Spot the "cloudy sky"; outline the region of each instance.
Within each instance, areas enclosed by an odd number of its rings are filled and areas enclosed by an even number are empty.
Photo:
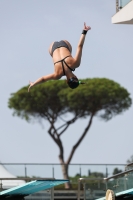
[[[81,66],[75,72],[79,78],[84,78],[105,77],[113,80],[117,82],[128,90],[132,98],[133,92],[133,25],[115,25],[111,23],[111,18],[115,13],[115,0],[72,0],[55,0],[14,0],[10,1],[6,0],[0,0],[0,66],[1,72],[0,85],[1,97],[0,110],[1,115],[0,138],[1,143],[0,148],[0,161],[3,163],[11,163],[15,162],[28,163],[59,163],[58,156],[59,150],[47,133],[49,125],[44,120],[44,128],[38,124],[29,124],[25,121],[17,117],[12,116],[13,111],[8,108],[8,101],[10,94],[29,84],[29,80],[34,81],[43,75],[53,72],[53,64],[48,52],[49,45],[56,40],[66,39],[72,44],[74,57],[77,45],[83,26],[84,21],[92,28],[87,35],[84,47]],[[107,122],[94,118],[92,126],[84,140],[75,153],[71,163],[115,163],[124,164],[133,154],[133,106],[129,110]],[[88,121],[79,121],[64,134],[62,138],[65,149],[65,159],[67,159],[71,149],[81,134],[84,127]]]

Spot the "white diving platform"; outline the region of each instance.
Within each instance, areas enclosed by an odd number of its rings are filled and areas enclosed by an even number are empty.
[[[127,4],[115,14],[112,18],[112,23],[115,24],[133,24],[133,0],[132,0]]]

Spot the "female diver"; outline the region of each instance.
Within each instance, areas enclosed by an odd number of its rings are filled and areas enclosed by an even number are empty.
[[[54,72],[55,73],[44,76],[43,76],[34,82],[30,82],[30,84],[28,90],[29,91],[31,87],[32,87],[38,84],[45,82],[49,80],[57,80],[61,78],[62,76],[66,76],[68,86],[73,89],[79,86],[80,82],[82,84],[78,79],[73,73],[74,69],[80,66],[81,59],[83,46],[85,40],[86,32],[92,28],[90,26],[86,26],[86,23],[84,23],[84,27],[78,44],[76,53],[75,57],[72,57],[71,52],[72,52],[72,48],[71,44],[67,41],[66,40],[62,40],[58,42],[57,41],[52,43],[49,48],[49,52],[52,57],[54,65]]]

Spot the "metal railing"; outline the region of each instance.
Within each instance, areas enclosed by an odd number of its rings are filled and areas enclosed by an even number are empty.
[[[81,192],[83,189],[83,198],[84,200],[91,199],[97,199],[105,196],[105,194],[108,189],[112,190],[116,193],[122,192],[131,189],[133,189],[133,163],[131,163],[127,165],[126,164],[125,171],[122,172],[105,178],[84,178],[80,178],[78,182],[78,200],[82,199],[81,198]]]
[[[125,166],[125,171],[131,168],[133,168],[133,163],[130,163]]]
[[[63,177],[61,167],[61,165],[56,163],[0,163],[0,165],[2,165],[12,174],[17,177],[39,177],[37,178],[45,177],[49,177],[53,178],[62,179]],[[95,172],[102,173],[104,178],[112,175],[113,173],[114,168],[117,168],[123,171],[125,170],[125,164],[69,164],[68,170],[70,178],[71,177],[75,177],[77,174],[79,178],[84,176],[88,177]]]
[[[70,164],[73,166],[80,167],[80,170],[78,171],[82,172],[82,167],[87,167],[86,169],[90,168],[94,169],[94,167],[96,167],[98,172],[99,166],[101,167],[106,171],[104,171],[107,176],[108,168],[111,167],[123,167],[123,172],[119,173],[115,175],[110,176],[103,178],[89,178],[91,177],[86,178],[82,178],[78,179],[78,183],[76,183],[78,187],[78,191],[77,196],[78,194],[78,200],[83,199],[85,200],[90,199],[97,199],[104,196],[107,189],[110,189],[114,191],[115,193],[118,192],[132,188],[133,188],[133,163],[129,163],[131,164],[126,165],[126,168],[124,164],[120,164],[118,165],[114,164],[108,165],[110,164]],[[19,180],[27,182],[30,181],[38,179],[39,180],[46,180],[44,179],[54,180],[54,178],[39,178],[33,177],[35,178],[25,177],[20,177],[18,178],[0,178],[1,190],[2,188],[2,183],[7,180]],[[18,167],[19,166],[23,166],[24,168],[30,165],[33,166],[40,166],[40,164],[44,167],[48,165],[49,166],[61,166],[58,164],[53,164],[35,163],[2,163],[7,166],[9,165],[14,166],[14,165]]]
[[[126,170],[126,171],[115,175],[107,178],[104,178],[106,186],[106,189],[110,189],[112,190],[116,193],[117,193],[131,189],[133,189],[133,169],[129,169],[131,170]]]
[[[131,172],[133,172],[133,169],[129,170],[128,170],[117,174],[103,179],[106,181],[107,181],[114,178],[114,179],[119,177],[123,175],[125,175]]]

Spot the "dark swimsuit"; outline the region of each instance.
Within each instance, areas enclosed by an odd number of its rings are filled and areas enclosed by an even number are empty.
[[[54,44],[53,44],[51,53],[53,56],[53,53],[57,48],[64,47],[68,49],[70,52],[69,46],[62,40],[59,42],[54,42]],[[65,62],[65,65],[70,69],[68,70],[75,71],[75,69],[70,68],[66,62],[65,61],[66,58],[72,56],[70,55],[68,56],[67,56],[61,60],[58,61],[54,63],[54,65],[59,62],[63,63],[62,64],[63,73],[65,76],[65,71],[64,64]]]

